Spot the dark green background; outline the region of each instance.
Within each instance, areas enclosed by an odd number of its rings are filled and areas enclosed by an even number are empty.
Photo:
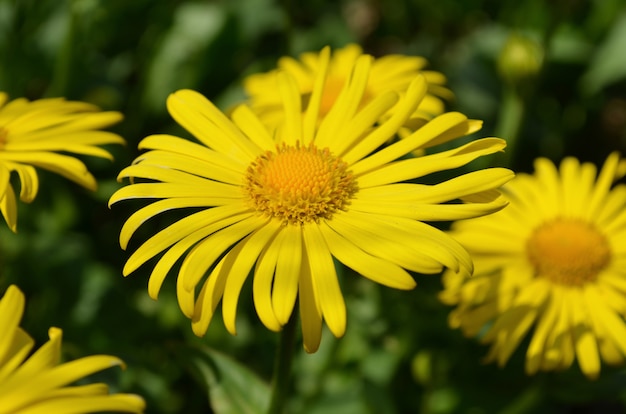
[[[122,223],[140,204],[126,202],[107,209],[107,199],[120,185],[114,177],[138,155],[137,143],[148,134],[166,132],[189,136],[172,122],[165,109],[166,95],[180,88],[197,89],[225,109],[244,98],[240,83],[245,75],[273,68],[278,57],[356,41],[377,57],[391,52],[426,56],[431,68],[445,74],[456,97],[447,107],[486,122],[478,137],[498,134],[504,85],[495,67],[500,49],[513,32],[535,39],[545,50],[544,68],[525,88],[526,111],[510,166],[519,171],[530,171],[534,157],[545,156],[556,160],[573,154],[586,161],[601,162],[611,150],[625,150],[626,135],[626,2],[619,0],[585,1],[409,0],[291,1],[251,0],[212,1],[99,0],[0,0],[0,88],[14,98],[63,96],[123,112],[126,120],[112,128],[127,140],[127,147],[111,147],[116,162],[84,158],[101,184],[94,194],[49,173],[40,171],[41,191],[32,205],[19,204],[18,235],[0,225],[0,292],[14,282],[28,295],[23,325],[42,344],[51,325],[64,328],[64,357],[71,359],[100,352],[120,356],[128,363],[127,371],[109,370],[92,378],[109,382],[114,390],[139,393],[147,399],[149,413],[238,413],[231,403],[264,388],[237,368],[222,369],[230,363],[214,350],[231,356],[265,380],[270,380],[278,336],[262,327],[253,310],[249,285],[240,302],[237,338],[227,334],[218,314],[205,338],[196,338],[176,305],[173,273],[167,280],[158,303],[148,299],[146,285],[152,262],[125,279],[120,272],[128,255],[116,242]],[[575,366],[565,372],[524,376],[523,368],[524,349],[519,349],[504,369],[480,363],[488,348],[446,327],[447,309],[434,296],[441,287],[439,276],[417,276],[418,288],[409,292],[393,291],[346,272],[341,280],[348,307],[348,332],[340,341],[325,331],[320,352],[308,356],[297,346],[289,413],[423,413],[428,414],[603,413],[624,412],[626,378],[624,369],[604,367],[599,381],[588,382]],[[149,221],[130,242],[130,251],[174,218],[175,214]],[[217,371],[222,385],[207,388]]]

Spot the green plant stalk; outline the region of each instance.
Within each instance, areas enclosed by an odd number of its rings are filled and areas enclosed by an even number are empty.
[[[46,95],[50,97],[63,97],[68,95],[70,81],[72,74],[72,66],[74,54],[74,45],[78,18],[75,5],[75,0],[69,3],[69,20],[66,33],[63,40],[63,44],[55,60],[52,82],[47,91]]]
[[[291,368],[295,346],[297,319],[297,311],[294,309],[290,319],[283,329],[280,335],[280,341],[277,348],[272,385],[272,391],[268,414],[283,414],[289,391]]]
[[[513,400],[498,413],[500,414],[521,414],[533,412],[537,412],[544,400],[544,381],[538,381],[538,382],[530,386],[520,393],[518,397]]]
[[[511,167],[515,159],[515,153],[517,149],[517,143],[525,111],[525,102],[523,98],[517,90],[515,86],[506,85],[503,94],[503,103],[498,122],[495,129],[495,136],[505,139],[508,144],[503,155],[499,157],[504,166]]]

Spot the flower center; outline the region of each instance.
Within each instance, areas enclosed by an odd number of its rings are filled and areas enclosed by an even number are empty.
[[[527,254],[530,261],[534,266],[537,276],[546,278],[555,283],[572,286],[581,286],[587,283],[595,281],[599,272],[609,263],[611,256],[611,250],[606,237],[602,234],[590,223],[581,220],[560,218],[544,224],[535,230],[527,242]]]
[[[281,145],[274,152],[268,151],[256,159],[248,168],[245,180],[245,188],[250,201],[255,209],[290,224],[302,224],[324,218],[330,218],[336,211],[344,209],[357,189],[356,181],[347,169],[347,164],[331,154],[328,148],[321,150],[312,145],[303,148],[299,143],[295,146]]]

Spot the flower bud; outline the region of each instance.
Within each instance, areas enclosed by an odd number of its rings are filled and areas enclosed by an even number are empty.
[[[518,34],[511,34],[503,47],[498,58],[497,65],[498,72],[502,79],[511,84],[518,84],[532,78],[538,74],[542,66],[544,54],[542,46],[534,40],[526,36]]]

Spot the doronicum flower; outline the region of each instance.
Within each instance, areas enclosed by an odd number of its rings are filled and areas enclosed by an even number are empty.
[[[17,172],[21,185],[19,197],[21,201],[31,203],[38,193],[39,183],[36,167],[51,171],[77,183],[90,190],[96,190],[96,181],[83,162],[73,156],[62,154],[69,153],[112,159],[111,153],[97,146],[105,144],[123,144],[124,140],[114,133],[96,130],[119,122],[123,118],[120,113],[112,111],[101,112],[93,105],[81,102],[67,101],[61,98],[43,99],[32,102],[22,98],[7,103],[8,96],[0,91],[0,210],[11,230],[16,232],[17,220],[17,206],[15,192],[10,181],[12,172]]]
[[[504,365],[525,336],[532,332],[526,355],[525,371],[529,374],[568,368],[576,358],[583,373],[590,378],[597,378],[602,360],[610,365],[622,363],[626,354],[626,327],[622,318],[626,312],[626,186],[619,185],[611,189],[615,179],[623,175],[624,166],[615,152],[608,157],[596,180],[596,166],[569,157],[563,160],[559,170],[548,159],[536,159],[534,175],[521,174],[502,188],[510,203],[508,207],[490,216],[454,223],[451,233],[471,254],[475,265],[474,277],[446,272],[443,279],[445,288],[440,295],[444,303],[457,306],[450,315],[449,323],[471,337],[480,336],[481,341],[492,345],[485,361]]]
[[[350,77],[355,63],[363,53],[362,48],[354,43],[334,51],[328,64],[324,55],[328,48],[319,53],[309,52],[301,54],[299,60],[291,57],[283,57],[278,61],[277,69],[264,73],[250,75],[244,81],[244,88],[249,97],[251,109],[270,125],[277,125],[284,116],[281,98],[277,92],[279,72],[288,72],[294,79],[305,109],[309,102],[320,70],[327,70],[327,75],[322,90],[318,113],[320,117],[325,116],[335,104],[340,93]],[[446,79],[444,75],[435,71],[423,70],[427,63],[424,57],[393,54],[372,60],[370,73],[363,93],[358,104],[363,107],[380,94],[389,91],[404,93],[417,74],[422,74],[428,83],[427,92],[410,118],[429,118],[444,112],[444,104],[442,98],[451,99],[452,93],[445,87]],[[389,112],[380,116],[387,116],[394,111],[391,107]],[[414,119],[412,123],[421,121]],[[322,66],[328,65],[327,69]]]
[[[140,142],[140,149],[148,150],[119,174],[119,179],[130,178],[132,182],[112,195],[110,204],[129,199],[159,199],[131,214],[120,232],[120,244],[125,250],[131,237],[145,221],[170,209],[198,209],[147,239],[129,258],[122,272],[126,276],[160,253],[149,280],[148,292],[155,299],[168,272],[182,258],[177,280],[178,303],[197,335],[204,335],[220,301],[226,329],[234,335],[236,310],[241,289],[251,271],[255,309],[265,327],[278,332],[288,321],[298,300],[305,350],[315,352],[320,342],[323,319],[336,338],[345,334],[346,310],[333,258],[371,280],[396,289],[412,289],[416,284],[409,271],[428,274],[439,273],[444,266],[457,271],[471,269],[471,258],[452,238],[424,221],[461,219],[490,213],[505,206],[495,189],[513,176],[509,170],[497,168],[468,173],[434,185],[409,183],[431,173],[460,167],[481,156],[499,151],[506,145],[502,139],[483,138],[449,150],[417,158],[402,159],[413,150],[442,143],[478,130],[481,124],[458,113],[446,113],[434,119],[407,138],[380,149],[422,102],[428,88],[423,75],[415,77],[400,101],[397,92],[390,91],[372,99],[362,110],[357,109],[367,87],[372,60],[367,55],[358,58],[352,75],[327,115],[318,123],[328,57],[326,53],[306,111],[302,111],[299,86],[289,73],[279,74],[277,91],[283,103],[285,122],[281,128],[271,132],[245,104],[234,109],[230,119],[199,93],[185,89],[168,96],[167,105],[171,116],[199,140],[200,144],[170,135],[152,135]],[[446,203],[462,197],[475,198],[473,194],[483,195],[481,203]],[[385,123],[377,124],[380,116],[396,104],[396,111]]]
[[[24,294],[15,286],[11,284],[0,301],[0,414],[37,414],[41,413],[72,414],[102,412],[114,412],[142,413],[145,407],[145,402],[141,397],[133,394],[109,394],[107,385],[102,383],[76,385],[72,384],[92,374],[114,366],[124,366],[122,361],[115,357],[106,355],[97,355],[85,357],[69,362],[61,363],[62,330],[52,327],[49,331],[50,340],[29,356],[35,341],[19,326],[25,306]]]

